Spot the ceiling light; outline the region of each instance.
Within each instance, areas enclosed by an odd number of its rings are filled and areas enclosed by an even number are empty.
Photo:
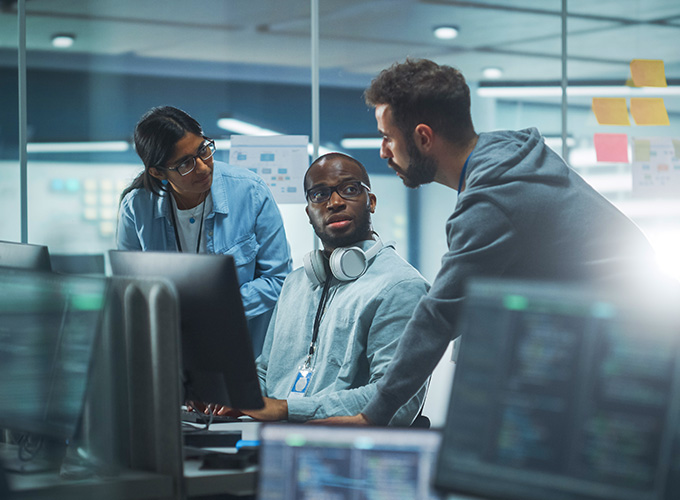
[[[374,137],[346,137],[341,140],[340,144],[342,148],[347,149],[380,149],[382,142],[382,138]]]
[[[217,120],[218,127],[238,134],[256,136],[280,135],[278,132],[260,127],[248,122],[228,117],[224,117]]]
[[[27,143],[27,153],[75,153],[98,152],[124,152],[130,150],[130,144],[126,141],[95,141],[91,142],[78,142],[38,143]]]
[[[455,26],[441,26],[433,28],[433,32],[436,38],[440,39],[449,40],[453,39],[457,37],[459,33],[459,28]]]
[[[503,73],[502,69],[497,67],[487,67],[482,70],[483,77],[487,79],[498,79],[502,77]]]
[[[67,48],[71,47],[74,43],[75,39],[75,35],[71,34],[57,34],[52,37],[51,43],[54,47],[59,48]]]
[[[643,88],[635,88],[624,86],[609,86],[573,85],[567,87],[567,96],[574,96],[598,97],[655,96],[675,96],[680,95],[680,86],[671,86],[660,88],[645,87]],[[557,86],[518,86],[496,87],[490,86],[488,87],[477,87],[477,94],[481,97],[495,97],[499,98],[522,97],[557,97],[561,96],[561,87]]]

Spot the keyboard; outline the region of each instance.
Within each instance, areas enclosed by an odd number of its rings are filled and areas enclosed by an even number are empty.
[[[185,409],[180,409],[180,417],[181,421],[186,422],[200,424],[205,424],[209,423],[213,424],[229,422],[235,422],[239,421],[237,417],[227,416],[212,415],[212,421],[210,415],[200,414],[194,411],[189,411]]]

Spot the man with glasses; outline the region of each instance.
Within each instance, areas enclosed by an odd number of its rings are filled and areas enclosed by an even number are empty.
[[[215,161],[215,142],[205,136],[199,123],[184,111],[168,106],[150,109],[138,122],[134,134],[136,151],[146,167],[121,196],[117,236],[117,249],[126,250],[229,254],[234,258],[255,355],[259,354],[269,320],[283,282],[291,267],[290,254],[281,216],[269,188],[260,177],[246,169]]]
[[[372,229],[371,214],[375,211],[377,198],[370,190],[370,181],[363,164],[341,153],[331,153],[318,158],[305,174],[304,186],[307,199],[306,214],[324,248],[304,256],[304,267],[295,270],[286,279],[266,336],[262,354],[257,360],[258,371],[265,401],[265,409],[245,413],[259,420],[287,420],[297,422],[359,412],[375,393],[377,381],[381,378],[392,358],[400,336],[420,297],[430,288],[424,278],[397,254],[391,245],[382,243]],[[423,403],[425,390],[425,385],[396,414],[389,424],[406,426],[412,423]],[[217,414],[229,413],[230,409],[218,408]]]

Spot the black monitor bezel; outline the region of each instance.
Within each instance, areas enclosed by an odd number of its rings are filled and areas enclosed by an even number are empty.
[[[179,299],[183,380],[186,400],[220,404],[234,408],[247,409],[261,409],[264,405],[259,384],[251,340],[244,310],[233,256],[224,254],[194,254],[171,252],[148,252],[111,250],[108,258],[113,275],[133,277],[154,277],[167,279],[175,286]],[[205,342],[199,342],[206,338],[198,331],[210,331],[213,335]],[[215,303],[216,297],[223,297],[223,303]]]
[[[0,240],[0,267],[7,267],[12,268],[47,272],[52,271],[50,254],[47,246],[43,245],[32,244],[15,242]]]

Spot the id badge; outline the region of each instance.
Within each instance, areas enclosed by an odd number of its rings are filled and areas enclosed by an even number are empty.
[[[309,386],[310,385],[313,372],[311,369],[300,368],[297,373],[293,384],[290,392],[287,398],[299,398],[304,397]]]

